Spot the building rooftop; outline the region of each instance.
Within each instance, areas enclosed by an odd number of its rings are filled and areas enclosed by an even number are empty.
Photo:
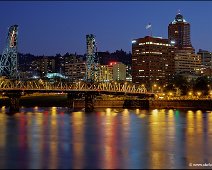
[[[178,12],[178,13],[175,18],[175,20],[171,23],[174,24],[181,22],[187,23],[187,21],[182,17],[184,16],[179,13],[181,12]]]

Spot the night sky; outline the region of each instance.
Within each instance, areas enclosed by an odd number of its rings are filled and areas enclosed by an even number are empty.
[[[192,44],[197,52],[200,48],[212,51],[212,2],[188,2],[184,1],[164,2],[158,2],[154,1],[150,2],[144,1],[136,1],[132,2],[120,1],[97,2],[93,1],[88,2],[66,1],[61,2],[48,1],[44,2],[40,1],[38,2],[33,1],[29,2],[0,2],[0,54],[5,47],[8,28],[10,25],[17,24],[19,25],[18,46],[18,51],[24,53],[31,53],[35,55],[54,55],[58,53],[65,54],[65,52],[82,54],[86,53],[86,34],[95,34],[98,47],[98,51],[107,51],[111,52],[122,49],[128,52],[131,51],[131,40],[135,38],[140,38],[150,34],[144,27],[151,21],[153,36],[160,36],[164,38],[168,38],[168,24],[173,21],[179,9],[184,17],[191,25],[191,38]]]

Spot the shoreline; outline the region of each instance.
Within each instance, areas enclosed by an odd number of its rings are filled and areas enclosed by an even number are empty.
[[[206,110],[211,109],[212,111],[212,100],[159,100],[135,100],[128,99],[124,100],[94,100],[94,108],[129,108],[154,109],[201,109]],[[41,95],[39,96],[25,96],[20,98],[20,107],[36,107],[34,106],[43,107],[69,107],[68,104],[67,96],[65,95]],[[84,100],[74,100],[74,108],[84,108]],[[0,98],[0,107],[4,106],[9,107],[9,98]]]

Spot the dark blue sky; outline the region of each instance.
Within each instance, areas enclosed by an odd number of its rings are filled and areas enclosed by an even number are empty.
[[[39,2],[32,1],[30,2],[0,2],[0,53],[2,53],[6,41],[7,29],[10,25],[17,24],[19,25],[19,44],[18,48],[20,52],[26,53],[29,52],[36,55],[54,55],[57,53],[76,52],[83,55],[86,51],[86,46],[85,35],[91,33],[95,34],[99,52],[100,51],[108,51],[112,52],[118,49],[122,49],[126,51],[131,51],[131,40],[134,38],[144,37],[150,33],[144,28],[150,21],[152,25],[153,36],[157,36],[168,37],[168,24],[173,20],[179,8],[184,17],[191,25],[191,40],[196,51],[200,48],[212,51],[212,2],[208,1],[204,2],[168,1],[149,1],[133,1],[135,2],[117,1],[99,2],[93,1],[85,2],[69,1],[58,2],[53,1]]]

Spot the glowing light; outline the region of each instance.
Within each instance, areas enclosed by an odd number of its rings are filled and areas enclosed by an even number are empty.
[[[197,94],[199,97],[202,93],[201,92],[197,92]]]
[[[110,64],[111,66],[117,64],[117,62],[110,62]]]
[[[111,112],[111,108],[107,108],[106,110],[106,114],[110,114]]]
[[[132,43],[136,43],[136,40],[132,40]]]
[[[175,40],[174,42],[173,40],[169,43],[174,44],[175,44]]]
[[[156,116],[158,115],[158,109],[154,109],[152,112],[153,115]]]

